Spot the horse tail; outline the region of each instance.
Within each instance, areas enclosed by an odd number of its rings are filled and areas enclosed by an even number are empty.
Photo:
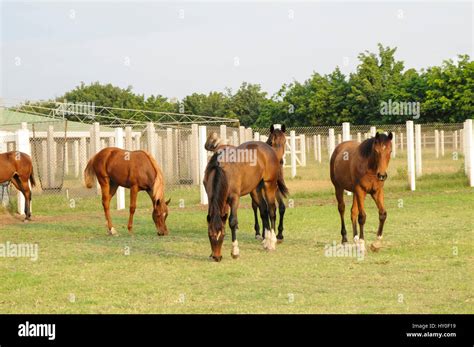
[[[221,139],[218,137],[217,133],[214,132],[209,135],[204,146],[207,151],[215,152],[218,148],[221,143]]]
[[[283,170],[281,166],[280,165],[279,173],[278,171],[277,183],[279,191],[280,191],[285,198],[286,198],[289,193],[289,191],[285,183],[283,175]]]
[[[84,175],[85,185],[87,188],[92,188],[94,185],[94,178],[96,175],[95,170],[94,172],[93,164],[95,157],[94,155],[89,161],[84,171]]]
[[[218,157],[218,153],[215,153],[211,158],[207,167],[206,172],[206,177],[211,171],[215,172],[214,178],[212,184],[212,196],[210,197],[209,208],[210,214],[213,222],[215,226],[221,227],[222,225],[221,211],[223,210],[227,197],[227,193],[229,186],[228,180],[226,175],[223,169],[219,164]]]
[[[31,187],[35,187],[36,186],[36,182],[35,180],[33,171],[32,171],[30,176],[29,178],[31,186]]]

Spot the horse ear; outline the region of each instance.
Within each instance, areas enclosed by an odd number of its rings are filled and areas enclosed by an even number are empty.
[[[393,136],[392,132],[390,132],[388,136],[388,139],[391,140],[392,140]]]
[[[281,126],[281,130],[284,134],[286,132],[286,128],[285,124],[282,124]]]
[[[274,129],[274,125],[272,124],[270,128],[270,133],[273,133]]]
[[[167,206],[168,204],[169,206],[170,201],[171,203],[171,198],[170,198],[165,202]]]
[[[375,139],[378,140],[380,139],[380,133],[378,132],[376,132]]]

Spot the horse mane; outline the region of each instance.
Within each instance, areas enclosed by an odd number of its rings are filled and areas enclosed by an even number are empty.
[[[359,146],[359,152],[363,158],[369,158],[372,154],[373,145],[375,141],[375,137],[373,137],[363,141]]]
[[[372,137],[362,142],[359,146],[359,152],[363,158],[369,158],[372,156],[373,152],[373,143],[374,145],[376,138]],[[389,141],[389,137],[386,134],[382,133],[378,133],[379,139],[380,142],[384,143],[388,141]]]
[[[141,152],[143,152],[148,158],[154,169],[155,169],[156,175],[152,190],[154,199],[155,199],[155,202],[159,200],[163,200],[164,196],[164,192],[162,184],[163,182],[163,177],[162,172],[157,163],[155,159],[147,152],[142,150]]]
[[[223,209],[225,203],[228,187],[228,181],[224,171],[219,164],[218,158],[220,153],[214,153],[209,162],[206,169],[206,176],[209,177],[208,175],[213,171],[215,172],[214,178],[212,182],[212,193],[210,197],[209,206],[209,212],[212,224],[218,229],[221,229],[222,225],[221,212]]]

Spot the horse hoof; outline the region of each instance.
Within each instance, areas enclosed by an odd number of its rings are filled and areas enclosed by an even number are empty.
[[[231,253],[232,258],[235,259],[237,259],[241,256],[238,254],[233,254]]]
[[[277,243],[279,244],[283,243],[284,240],[282,239],[277,239]]]
[[[113,236],[118,236],[118,233],[114,227],[113,227],[109,230],[108,231],[108,235]]]
[[[258,235],[255,235],[255,239],[259,241],[262,241],[263,239],[263,238],[260,234],[256,234]]]

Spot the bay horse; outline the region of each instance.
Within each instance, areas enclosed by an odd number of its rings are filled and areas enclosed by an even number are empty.
[[[278,159],[280,163],[280,169],[283,170],[283,158],[285,154],[286,137],[285,134],[286,128],[284,124],[282,124],[280,129],[274,127],[274,125],[271,125],[270,130],[270,134],[266,142],[269,145],[275,150]],[[259,209],[260,202],[263,198],[261,190],[257,188],[255,191],[250,194],[252,199],[252,207],[254,214],[254,222],[255,238],[262,241],[265,237],[265,225],[268,225],[268,221],[261,220],[264,227],[261,235],[257,212]],[[279,221],[277,239],[277,243],[283,242],[283,232],[284,228],[283,223],[286,207],[283,199],[288,193],[288,191],[282,193],[278,188],[276,195],[276,199],[278,203],[279,213]],[[235,148],[235,146],[220,143],[221,140],[217,137],[217,134],[213,133],[208,139],[206,143],[206,149],[209,151],[214,152],[225,147],[230,147]]]
[[[162,172],[155,160],[151,155],[146,152],[141,150],[133,151],[128,151],[114,147],[107,147],[98,152],[95,156],[90,159],[84,171],[85,184],[87,188],[92,188],[94,184],[94,177],[96,177],[101,187],[102,197],[102,203],[107,223],[107,227],[108,235],[117,235],[117,232],[113,226],[110,213],[110,201],[115,194],[119,186],[130,188],[130,202],[128,228],[129,233],[133,236],[133,218],[136,208],[136,203],[138,192],[143,190],[147,192],[150,197],[153,204],[153,208],[152,217],[156,227],[158,236],[168,235],[168,230],[166,224],[166,219],[168,216],[168,205],[170,200],[165,202],[164,195],[164,181]]]
[[[215,151],[207,165],[203,182],[209,200],[207,220],[208,226],[208,235],[211,247],[211,258],[218,262],[222,259],[221,250],[225,234],[225,226],[230,208],[229,224],[232,234],[232,248],[231,255],[235,260],[240,254],[237,238],[238,222],[237,212],[239,205],[240,197],[249,194],[258,201],[262,219],[266,233],[263,242],[263,247],[268,250],[274,250],[276,243],[275,227],[276,221],[276,207],[275,200],[276,192],[279,188],[283,192],[287,191],[280,168],[280,163],[274,150],[268,144],[258,141],[252,141],[244,143],[237,147],[224,145],[215,150],[217,134],[211,134],[206,142],[205,149]],[[259,199],[257,188],[261,189],[264,199]],[[266,225],[269,218],[271,225]],[[240,157],[241,153],[245,158]]]
[[[286,138],[285,134],[286,128],[284,124],[282,124],[280,129],[276,128],[271,124],[270,130],[270,134],[266,142],[269,145],[275,150],[278,159],[280,163],[280,170],[283,170],[283,159],[285,154]],[[279,215],[279,221],[277,238],[277,242],[279,243],[283,242],[284,237],[283,236],[284,225],[283,224],[286,208],[285,204],[283,200],[283,196],[287,197],[286,196],[288,192],[287,191],[283,193],[278,189],[276,194],[276,198],[278,203]],[[252,206],[254,213],[254,217],[255,223],[254,227],[255,231],[255,239],[262,240],[265,236],[265,227],[262,231],[262,236],[260,236],[260,227],[258,222],[257,209],[259,208],[259,204],[257,200],[252,198]]]
[[[344,218],[345,205],[344,200],[344,189],[353,193],[353,202],[351,212],[351,217],[354,241],[365,252],[364,230],[364,226],[366,219],[366,213],[364,207],[364,201],[367,194],[371,195],[375,202],[379,212],[379,225],[377,233],[377,242],[371,245],[372,250],[377,251],[381,242],[384,224],[387,218],[387,214],[384,204],[384,183],[388,176],[387,171],[390,159],[392,148],[392,135],[391,131],[388,135],[377,133],[375,137],[366,140],[361,143],[354,141],[349,141],[343,142],[336,147],[331,157],[330,164],[330,172],[331,180],[335,188],[335,193],[338,203],[338,209],[341,221],[341,227],[342,243],[346,243],[347,239]],[[357,222],[359,223],[360,233],[359,237],[357,233]]]
[[[12,151],[0,154],[0,183],[11,181],[10,182],[14,185],[16,189],[22,193],[25,198],[25,221],[31,220],[31,200],[32,194],[29,183],[31,183],[31,187],[35,187],[36,184],[33,172],[33,167],[31,157],[27,154],[17,151]]]

